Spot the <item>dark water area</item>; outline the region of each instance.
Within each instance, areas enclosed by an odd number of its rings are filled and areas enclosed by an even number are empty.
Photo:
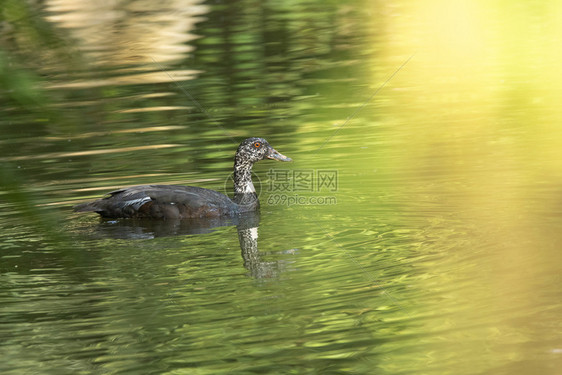
[[[562,5],[502,2],[312,1],[197,1],[193,0],[97,2],[5,0],[0,17],[0,373],[9,374],[557,374],[562,366],[561,288],[562,204],[562,78],[559,73]],[[261,136],[294,162],[263,161],[255,165],[253,179],[261,200],[260,212],[232,218],[168,221],[109,219],[72,211],[73,205],[95,199],[114,189],[141,184],[181,184],[210,188],[232,196],[233,153],[243,138]]]

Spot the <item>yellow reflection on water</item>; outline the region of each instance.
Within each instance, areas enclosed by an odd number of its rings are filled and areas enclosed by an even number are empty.
[[[376,87],[409,56],[415,53],[414,59],[391,81],[389,90],[381,93],[381,97],[390,98],[389,120],[396,128],[390,135],[399,149],[393,167],[402,172],[419,192],[418,199],[430,197],[441,207],[436,211],[449,212],[460,223],[445,229],[458,232],[455,240],[466,245],[446,253],[449,258],[461,257],[458,264],[419,264],[438,279],[422,283],[419,288],[439,290],[446,286],[450,289],[449,300],[429,307],[451,312],[441,327],[427,327],[431,331],[439,332],[442,345],[427,362],[450,361],[464,374],[469,368],[476,373],[488,371],[492,368],[522,374],[554,374],[562,363],[557,316],[562,310],[557,287],[562,261],[559,252],[562,241],[558,225],[562,215],[562,76],[560,72],[562,29],[562,2],[423,1],[386,5],[385,37],[373,34],[373,40],[379,47],[373,58],[374,69],[372,87]],[[414,208],[417,203],[415,198],[407,204]],[[444,326],[455,327],[450,333]]]

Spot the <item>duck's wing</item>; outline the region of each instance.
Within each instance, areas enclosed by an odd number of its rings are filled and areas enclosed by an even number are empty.
[[[140,185],[108,192],[108,196],[96,201],[78,205],[73,209],[78,212],[93,211],[98,213],[102,216],[111,218],[126,217],[171,218],[178,218],[220,216],[237,213],[237,206],[227,196],[213,190],[197,187],[174,185]]]

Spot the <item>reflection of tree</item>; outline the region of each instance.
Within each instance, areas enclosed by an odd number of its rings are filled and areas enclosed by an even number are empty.
[[[13,56],[17,56],[19,62],[33,67],[37,69],[47,69],[55,66],[60,69],[61,65],[65,67],[69,67],[68,63],[76,56],[75,51],[68,37],[45,19],[41,9],[31,6],[28,1],[12,0],[3,0],[1,4],[0,21],[0,45]]]
[[[333,26],[326,16],[332,12],[331,5],[323,6],[320,12],[307,11],[307,7],[302,1],[278,2],[263,2],[259,8],[247,1],[229,3],[223,8],[212,9],[205,22],[200,23],[199,32],[207,37],[194,42],[196,45],[213,43],[217,48],[200,50],[195,53],[196,61],[207,68],[209,75],[215,77],[215,85],[201,88],[205,101],[221,111],[229,111],[228,115],[241,118],[252,115],[265,115],[279,119],[288,116],[287,111],[291,106],[290,100],[303,94],[299,83],[305,72],[311,70],[318,57],[327,52],[330,48],[326,44],[333,32]],[[218,84],[222,88],[217,95],[216,88]],[[216,80],[222,76],[227,80]]]
[[[43,112],[47,109],[43,106],[49,99],[38,90],[38,84],[41,80],[38,72],[42,67],[55,66],[65,66],[71,58],[71,52],[66,41],[44,18],[37,16],[37,11],[28,6],[28,2],[16,0],[5,0],[1,2],[0,23],[0,54],[0,101],[4,110],[9,109],[13,105],[26,111],[39,109]]]
[[[312,105],[309,96],[318,94],[315,82],[335,82],[334,67],[342,67],[340,59],[348,60],[349,39],[357,37],[357,29],[346,15],[352,7],[318,1],[260,2],[240,1],[223,3],[219,6],[201,5],[195,0],[168,0],[164,4],[147,1],[123,2],[86,2],[74,0],[46,1],[43,9],[28,7],[26,16],[11,23],[2,34],[12,41],[9,54],[19,53],[40,74],[49,73],[47,87],[51,88],[50,97],[59,97],[63,106],[79,100],[86,104],[76,107],[82,117],[87,112],[96,123],[107,122],[110,113],[150,113],[150,118],[156,122],[169,121],[169,111],[191,111],[191,122],[199,118],[205,122],[191,128],[192,139],[202,132],[217,131],[224,133],[216,124],[228,129],[245,126],[269,124],[257,130],[263,137],[277,132],[276,124],[287,132],[301,112]],[[27,6],[22,1],[6,0],[6,9]],[[58,56],[76,56],[65,63],[49,59],[58,50]],[[130,98],[126,100],[101,103],[99,99]],[[182,90],[187,91],[201,106],[192,102]],[[19,8],[6,14],[23,14]],[[167,88],[157,87],[156,83],[164,84]],[[208,113],[200,113],[202,106]]]
[[[120,66],[131,64],[151,64],[153,59],[162,63],[181,60],[194,48],[187,43],[196,37],[192,33],[199,16],[207,11],[206,7],[198,4],[198,0],[169,0],[155,4],[149,0],[129,2],[102,1],[88,2],[77,0],[68,0],[64,1],[46,1],[46,9],[49,13],[48,20],[69,31],[81,50],[97,65]]]
[[[258,129],[264,137],[279,131],[270,125],[283,126],[283,132],[289,132],[295,120],[316,104],[312,96],[326,95],[324,85],[329,82],[332,87],[339,79],[342,83],[342,90],[350,90],[350,79],[357,75],[346,69],[354,69],[357,62],[357,51],[350,49],[352,42],[359,40],[361,34],[356,17],[347,16],[351,9],[336,2],[306,1],[297,0],[284,2],[269,1],[261,2],[257,8],[254,2],[246,1],[228,2],[222,7],[211,8],[204,21],[198,24],[197,32],[204,37],[194,41],[194,67],[204,71],[200,79],[193,83],[194,95],[212,111],[214,118],[227,122],[230,127],[269,124]]]
[[[197,37],[192,33],[196,23],[200,20],[199,16],[207,11],[206,7],[198,4],[198,0],[168,0],[164,5],[160,2],[156,5],[150,1],[120,2],[88,2],[67,0],[65,1],[47,1],[47,8],[49,12],[48,20],[56,24],[59,28],[67,30],[92,65],[120,69],[125,66],[130,67],[116,75],[112,74],[90,81],[74,82],[72,87],[105,86],[112,84],[125,85],[139,83],[167,82],[173,79],[179,81],[193,79],[194,71],[176,69],[168,75],[162,73],[161,69],[170,70],[169,64],[187,58],[194,47],[188,43]],[[61,82],[56,87],[68,87],[69,82]]]

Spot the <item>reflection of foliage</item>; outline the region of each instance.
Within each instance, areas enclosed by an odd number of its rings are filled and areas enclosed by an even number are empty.
[[[36,51],[31,46],[37,47],[42,45],[45,36],[44,27],[40,27],[39,17],[31,17],[26,1],[6,0],[2,3],[2,11],[0,15],[0,44],[8,53],[0,50],[0,84],[2,88],[0,92],[0,100],[6,104],[16,105],[26,108],[36,107],[39,103],[43,103],[45,99],[37,90],[36,82],[40,79],[34,72],[17,67],[20,60],[33,61],[31,55],[22,54],[22,44],[28,46],[25,51]]]
[[[6,104],[17,104],[23,107],[31,107],[42,101],[38,96],[40,96],[35,88],[35,83],[38,79],[36,75],[28,71],[25,71],[14,67],[13,59],[1,51],[0,52],[0,85],[2,89],[0,92],[0,100]]]
[[[25,185],[21,178],[11,171],[13,166],[2,164],[0,167],[0,190],[3,196],[4,208],[8,208],[13,212],[17,212],[17,222],[26,227],[37,236],[43,240],[56,241],[60,241],[62,237],[59,227],[58,218],[50,212],[44,210],[40,210],[36,205],[35,199],[24,187]]]
[[[266,121],[270,123],[284,123],[284,127],[290,129],[292,121],[285,120],[301,117],[302,111],[318,104],[312,98],[320,92],[325,95],[323,84],[341,80],[343,87],[329,91],[338,92],[352,86],[343,80],[354,76],[360,62],[356,55],[358,50],[364,53],[365,49],[350,49],[350,45],[361,46],[360,37],[365,31],[361,23],[355,22],[362,15],[349,6],[344,6],[338,2],[302,1],[296,0],[286,2],[266,1],[261,3],[259,8],[249,1],[227,2],[224,7],[212,8],[205,20],[199,24],[197,34],[205,36],[193,42],[197,47],[194,53],[194,66],[204,72],[201,79],[194,83],[194,95],[209,108],[213,109],[213,116],[228,119],[230,126],[234,127],[241,123],[245,126],[250,121]],[[347,65],[342,67],[342,61],[346,61]]]
[[[72,55],[73,51],[63,36],[42,16],[40,8],[25,1],[15,0],[2,0],[0,8],[0,48],[0,84],[2,88],[0,92],[0,99],[3,103],[24,108],[28,110],[39,107],[43,112],[48,98],[40,90],[40,71],[45,71],[47,66],[70,66],[73,61]]]
[[[17,0],[0,0],[0,98],[2,118],[0,120],[1,131],[6,139],[16,139],[22,134],[29,136],[45,134],[47,126],[52,123],[60,124],[60,114],[52,104],[56,100],[51,93],[47,94],[43,88],[43,75],[49,66],[67,66],[72,63],[65,40],[42,16],[39,5],[34,2]],[[33,178],[33,169],[4,162],[0,166],[0,189],[4,208],[13,215],[9,221],[11,225],[25,232],[27,237],[32,235],[41,241],[60,242],[62,238],[57,225],[58,217],[47,210],[38,208],[36,199],[26,187]],[[7,157],[28,147],[33,147],[32,143],[5,143],[1,157]]]
[[[47,66],[45,65],[55,59],[57,63],[69,60],[73,51],[63,34],[46,21],[40,9],[37,5],[33,7],[28,2],[19,0],[2,0],[2,10],[0,14],[0,42],[4,49],[8,50],[12,53],[17,55],[21,62],[30,66],[34,66],[38,68]]]
[[[14,0],[4,0],[2,3],[2,11],[0,14],[0,43],[4,50],[9,50],[13,54],[8,54],[0,50],[0,84],[2,88],[0,92],[0,99],[3,103],[15,105],[19,105],[23,107],[33,107],[42,101],[35,87],[38,77],[34,73],[16,67],[15,58],[14,54],[21,50],[20,48],[21,44],[28,44],[42,45],[38,41],[42,36],[40,28],[35,27],[31,24],[39,19],[36,17],[29,17],[29,9],[26,2]]]

